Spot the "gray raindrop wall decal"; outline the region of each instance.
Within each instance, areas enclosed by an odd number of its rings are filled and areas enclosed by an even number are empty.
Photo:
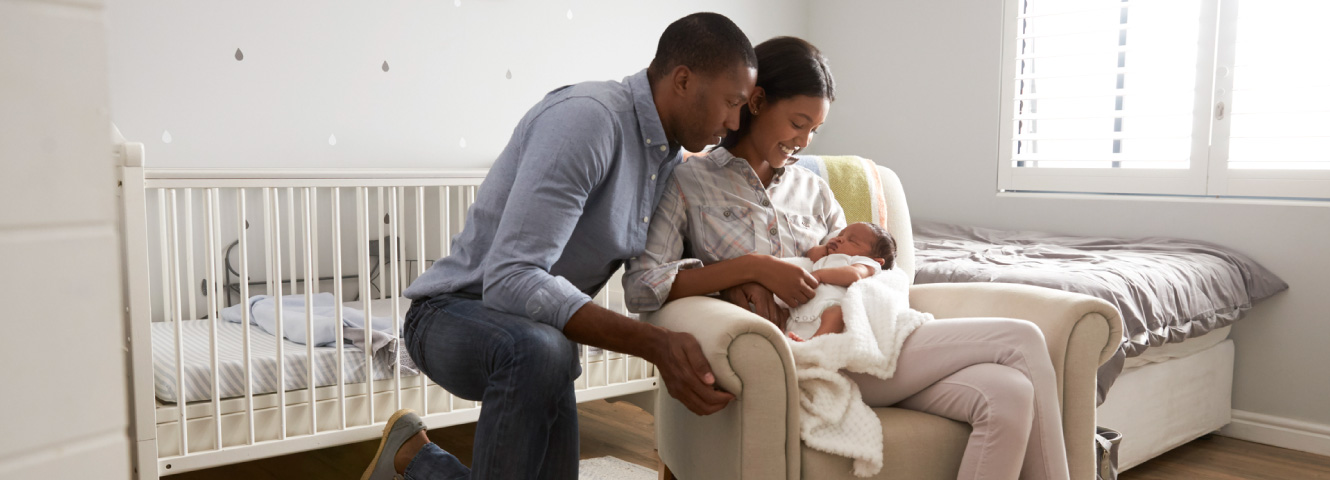
[[[241,61],[244,59],[244,55],[241,49],[237,48],[235,52],[234,57],[237,61]]]
[[[328,143],[330,146],[334,146],[337,144],[337,140],[335,136],[335,135],[330,134],[329,138],[328,139]]]
[[[505,74],[505,78],[508,79],[512,79],[512,74],[511,70],[507,70]]]
[[[573,11],[570,9],[569,9],[566,14],[566,16],[568,20],[572,20],[573,18]]]
[[[388,64],[388,62],[384,61],[381,67],[384,72],[388,72],[390,68]]]
[[[454,0],[454,3],[455,7],[460,7],[461,5],[461,0]]]
[[[464,137],[460,139],[459,143],[459,147],[462,148],[466,148],[467,144],[466,140]]]
[[[169,131],[164,130],[161,139],[163,143],[171,143],[173,139]]]

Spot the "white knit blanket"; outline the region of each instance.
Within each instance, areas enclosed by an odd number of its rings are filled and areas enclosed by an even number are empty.
[[[841,304],[846,328],[844,333],[818,336],[805,342],[791,342],[790,346],[795,362],[800,391],[801,437],[810,448],[853,459],[853,473],[861,478],[877,474],[883,466],[883,432],[878,418],[863,401],[858,387],[842,370],[867,374],[886,379],[894,375],[900,346],[912,331],[933,316],[909,308],[908,299],[909,280],[900,269],[891,269],[851,284]]]

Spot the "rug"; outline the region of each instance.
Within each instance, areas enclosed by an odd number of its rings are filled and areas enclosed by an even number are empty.
[[[654,470],[609,456],[581,460],[579,467],[579,480],[655,480],[659,477]]]

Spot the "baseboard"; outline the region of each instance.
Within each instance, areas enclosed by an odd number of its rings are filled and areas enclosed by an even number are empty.
[[[1248,441],[1326,456],[1330,456],[1330,425],[1321,424],[1250,412],[1235,409],[1232,413],[1232,422],[1220,430],[1221,435]]]

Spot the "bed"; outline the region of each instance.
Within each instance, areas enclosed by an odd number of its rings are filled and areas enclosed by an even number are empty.
[[[1007,231],[916,220],[914,226],[917,268],[916,283],[973,282],[1021,283],[1083,293],[1105,299],[1121,311],[1124,324],[1122,342],[1114,358],[1099,368],[1097,424],[1123,433],[1119,454],[1119,470],[1124,470],[1226,425],[1230,421],[1234,344],[1228,337],[1232,323],[1241,318],[1254,304],[1288,288],[1287,284],[1262,266],[1239,252],[1206,242],[1157,237],[1141,239],[1071,236],[1034,232]]]
[[[410,302],[399,293],[449,247],[486,172],[482,169],[432,170],[145,169],[142,144],[120,145],[120,177],[132,388],[132,428],[136,478],[143,479],[377,438],[390,415],[399,408],[416,409],[430,429],[476,421],[480,405],[454,396],[414,370],[396,338]],[[340,313],[362,312],[389,333],[356,343],[340,315],[336,319],[336,340],[322,347],[303,340],[315,337],[316,315],[287,310],[277,309],[277,325],[287,325],[286,330],[265,331],[246,307],[239,321],[224,320],[223,310],[259,295],[314,303],[315,298],[329,297]],[[580,350],[583,374],[574,382],[579,402],[650,392],[658,388],[654,367],[640,358],[583,346]],[[623,313],[621,282],[614,278],[594,299],[598,304]]]

